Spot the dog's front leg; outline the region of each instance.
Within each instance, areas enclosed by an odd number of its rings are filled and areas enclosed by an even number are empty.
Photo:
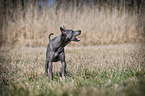
[[[61,62],[62,64],[62,78],[64,78],[66,71],[66,62],[65,61]]]
[[[61,59],[62,69],[62,76],[64,79],[64,76],[66,72],[66,67],[65,54],[63,49],[63,53],[62,51],[59,55],[60,61]]]

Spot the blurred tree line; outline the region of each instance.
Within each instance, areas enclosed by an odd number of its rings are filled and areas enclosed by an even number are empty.
[[[139,9],[140,8],[142,3],[145,2],[144,0],[2,0],[0,1],[1,5],[0,7],[3,7],[5,9],[10,7],[11,8],[15,8],[19,5],[21,5],[23,7],[27,6],[28,3],[31,3],[38,4],[38,6],[44,6],[42,5],[46,6],[48,5],[52,6],[53,4],[57,4],[55,5],[59,6],[63,4],[67,5],[67,3],[69,7],[69,4],[73,4],[75,6],[80,6],[84,4],[91,6],[94,5],[102,6],[109,5],[113,6],[116,5],[120,6],[121,5],[119,4],[128,6],[132,6],[136,5]]]
[[[53,7],[53,5],[57,6],[59,9],[59,6],[65,6],[69,7],[70,5],[70,4],[75,7],[81,8],[83,6],[81,5],[91,6],[89,7],[96,6],[99,8],[103,7],[102,6],[106,7],[104,6],[111,6],[113,9],[116,5],[118,9],[123,8],[125,9],[123,10],[130,9],[136,9],[138,12],[139,13],[142,6],[145,2],[144,0],[0,0],[0,29],[3,23],[5,17],[5,20],[7,20],[7,16],[9,16],[13,14],[14,10],[18,8],[18,7],[22,9],[20,10],[25,10],[25,8],[29,3],[30,5],[30,3],[35,5],[39,7],[38,8],[48,7],[48,9],[52,7]]]

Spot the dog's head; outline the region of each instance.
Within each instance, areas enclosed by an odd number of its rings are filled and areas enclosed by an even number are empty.
[[[60,27],[60,30],[62,34],[62,36],[64,36],[67,40],[72,41],[76,41],[76,42],[80,41],[80,39],[76,37],[79,36],[81,34],[81,30],[74,31],[74,30],[65,29],[64,25],[62,29],[62,27]]]

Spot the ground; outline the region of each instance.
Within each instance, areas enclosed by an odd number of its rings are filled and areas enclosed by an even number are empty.
[[[64,96],[105,96],[103,95],[112,96],[116,95],[123,96],[129,96],[127,95],[136,96],[145,96],[145,43],[134,43],[132,44],[122,44],[110,45],[88,46],[82,46],[78,47],[68,46],[65,48],[67,67],[67,73],[65,78],[61,78],[61,62],[53,63],[53,70],[54,80],[50,82],[49,78],[44,75],[45,70],[44,66],[45,62],[46,47],[30,48],[31,47],[11,48],[1,48],[0,51],[0,95],[29,95]]]

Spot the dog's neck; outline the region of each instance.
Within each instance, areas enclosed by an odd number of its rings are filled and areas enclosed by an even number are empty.
[[[66,40],[66,38],[63,34],[59,35],[61,36],[60,40],[61,38],[60,42],[61,41],[57,48],[56,47],[55,52],[57,52],[57,54],[56,55],[60,53],[64,50],[64,47],[71,41]]]
[[[61,34],[61,41],[60,46],[65,47],[70,41],[71,40],[67,40],[65,35]]]

